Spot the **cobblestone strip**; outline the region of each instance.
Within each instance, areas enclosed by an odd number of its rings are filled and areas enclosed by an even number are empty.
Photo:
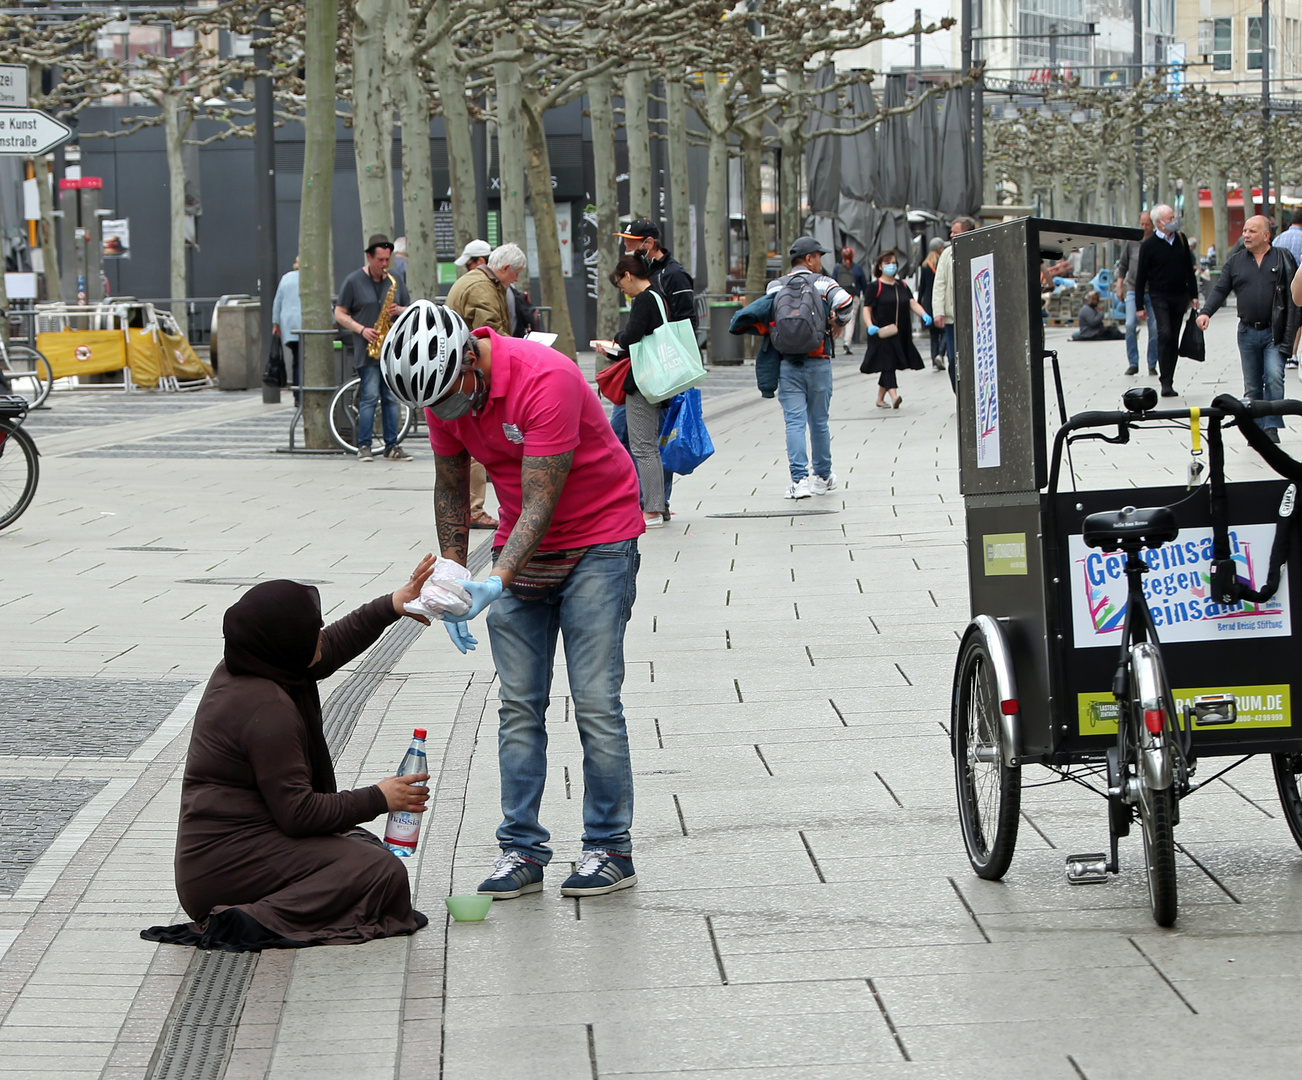
[[[63,927],[107,858],[126,833],[135,819],[162,789],[186,753],[186,740],[178,736],[144,771],[139,780],[118,801],[72,858],[0,961],[0,1025],[5,1020],[22,990],[51,943]]]
[[[451,891],[454,856],[462,825],[471,762],[494,674],[476,671],[462,697],[441,764],[424,837],[424,852],[419,880],[413,900],[430,918],[429,926],[411,939],[397,1074],[399,1080],[432,1080],[434,1062],[442,1062],[447,928],[449,917],[441,902]]]
[[[113,1049],[101,1074],[100,1080],[140,1080],[152,1063],[157,1051],[158,1034],[173,1006],[189,965],[191,955],[185,950],[172,947],[158,949],[130,1007]]]

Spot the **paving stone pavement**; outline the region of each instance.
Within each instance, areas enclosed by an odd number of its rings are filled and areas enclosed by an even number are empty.
[[[561,900],[555,888],[580,846],[582,778],[562,655],[557,662],[545,817],[556,852],[545,892],[495,905],[484,924],[446,924],[441,897],[473,889],[493,858],[497,807],[493,668],[486,648],[462,658],[437,628],[420,636],[375,688],[336,760],[341,784],[368,783],[392,771],[413,726],[425,726],[440,778],[412,874],[418,903],[434,920],[414,938],[259,957],[225,1077],[441,1077],[947,1078],[1114,1078],[1142,1068],[1190,1077],[1295,1076],[1302,857],[1282,822],[1266,763],[1255,761],[1186,802],[1179,831],[1181,908],[1176,930],[1156,930],[1148,911],[1137,838],[1122,843],[1123,874],[1103,887],[1069,888],[1062,855],[1106,843],[1103,804],[1072,787],[1028,788],[1018,853],[1003,883],[975,879],[962,852],[946,731],[955,651],[969,612],[949,379],[932,371],[904,374],[900,411],[874,410],[874,386],[851,357],[837,362],[832,451],[841,489],[795,506],[779,497],[787,481],[780,409],[743,385],[754,369],[727,372],[727,390],[706,395],[716,457],[675,485],[673,525],[644,537],[638,599],[628,631],[625,699],[637,787],[637,887],[602,899]],[[0,777],[94,795],[0,907],[0,1077],[143,1077],[189,963],[188,951],[139,941],[139,928],[179,917],[170,866],[188,718],[220,650],[220,615],[248,582],[281,575],[318,580],[331,618],[395,586],[432,542],[429,447],[411,465],[275,455],[292,410],[216,392],[192,396],[176,414],[150,399],[148,426],[78,404],[85,424],[34,432],[47,455],[33,508],[0,538],[0,609],[8,635],[0,679],[55,680],[69,698],[93,682],[167,685],[174,705],[147,740],[84,758],[40,744],[0,757]],[[1182,478],[1189,451],[1176,432],[1155,432],[1125,447],[1078,447],[1074,467],[1086,486],[1149,486]],[[1126,385],[1122,345],[1075,344],[1049,331],[1062,356],[1069,408],[1112,407]],[[1191,404],[1240,387],[1231,320],[1213,322],[1207,365],[1183,363],[1176,382]],[[1262,468],[1232,440],[1226,448],[1232,480],[1260,477]],[[163,438],[189,451],[136,456],[112,448]],[[1284,433],[1284,448],[1302,455],[1297,428]]]

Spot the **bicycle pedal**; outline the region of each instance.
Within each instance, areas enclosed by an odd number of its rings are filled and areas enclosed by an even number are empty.
[[[1086,853],[1066,856],[1066,877],[1069,884],[1076,885],[1105,883],[1108,878],[1108,856],[1103,853]]]
[[[1231,694],[1200,695],[1193,699],[1193,712],[1195,725],[1200,726],[1227,725],[1235,723],[1237,719],[1237,704],[1235,696]]]

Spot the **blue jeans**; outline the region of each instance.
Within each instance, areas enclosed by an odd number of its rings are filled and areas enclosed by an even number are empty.
[[[1237,335],[1244,380],[1244,396],[1253,400],[1277,401],[1284,399],[1284,361],[1281,351],[1273,342],[1273,330],[1269,327],[1258,330],[1239,322]],[[1278,416],[1260,417],[1256,422],[1263,429],[1284,428],[1283,418]]]
[[[386,451],[396,445],[398,438],[398,409],[396,400],[383,379],[378,364],[354,368],[360,379],[360,397],[358,409],[358,423],[357,439],[359,447],[369,447],[373,437],[377,399],[382,402],[382,429]]]
[[[507,590],[489,609],[487,622],[493,658],[499,678],[499,767],[503,821],[495,834],[503,852],[516,851],[545,865],[551,859],[550,835],[538,818],[547,772],[546,710],[549,705],[558,630],[563,639],[576,725],[584,756],[583,848],[631,853],[633,786],[629,748],[620,694],[624,677],[624,632],[636,595],[636,575],[640,559],[635,539],[592,546],[557,590],[544,598],[524,602]]]
[[[610,422],[613,430],[620,442],[632,457],[632,452],[629,444],[627,428],[626,409],[622,404],[613,407],[610,417]],[[664,499],[667,515],[672,486],[674,473],[668,469],[664,469],[663,474]],[[669,403],[665,402],[660,405],[661,413],[661,422],[663,425],[663,414]]]
[[[1138,307],[1134,289],[1128,289],[1125,298],[1126,319],[1125,324],[1125,338],[1128,367],[1138,368]],[[1145,310],[1148,318],[1147,359],[1148,370],[1151,374],[1157,370],[1157,339],[1152,305],[1145,295]]]
[[[829,410],[832,393],[831,359],[808,359],[799,364],[783,359],[781,363],[777,396],[784,413],[787,451],[792,482],[798,482],[809,475],[811,453],[814,473],[825,479],[830,478],[832,467],[830,445]],[[806,449],[806,428],[809,432],[809,453]]]

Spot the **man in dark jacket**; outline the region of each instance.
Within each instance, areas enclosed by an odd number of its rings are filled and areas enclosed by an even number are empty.
[[[648,219],[642,218],[632,222],[625,231],[615,234],[625,241],[625,254],[641,255],[646,259],[652,285],[664,299],[670,321],[689,320],[695,332],[697,325],[694,282],[683,266],[661,245],[661,234],[657,225]]]
[[[1160,204],[1150,211],[1155,233],[1141,243],[1135,283],[1136,297],[1148,296],[1152,308],[1158,344],[1158,363],[1162,397],[1178,396],[1173,384],[1183,317],[1187,309],[1198,307],[1198,289],[1188,240],[1175,228],[1175,211],[1168,205]]]
[[[1237,338],[1244,379],[1244,395],[1253,400],[1282,400],[1284,396],[1284,355],[1291,352],[1298,321],[1287,287],[1298,269],[1288,249],[1271,246],[1269,220],[1255,215],[1245,222],[1242,234],[1244,246],[1228,258],[1197,320],[1199,327],[1205,331],[1212,315],[1223,305],[1231,289],[1235,295],[1239,319]],[[1279,442],[1278,429],[1284,426],[1281,416],[1260,417],[1257,422],[1274,442]],[[1282,304],[1276,302],[1282,291]]]

